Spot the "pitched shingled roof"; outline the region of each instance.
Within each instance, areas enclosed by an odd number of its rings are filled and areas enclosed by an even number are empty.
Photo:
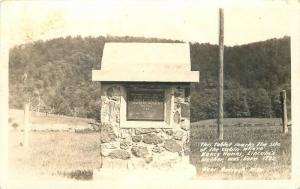
[[[105,43],[101,64],[101,70],[93,70],[92,75],[92,81],[128,81],[137,82],[141,81],[152,82],[199,82],[199,71],[191,71],[190,51],[189,44],[185,43]]]

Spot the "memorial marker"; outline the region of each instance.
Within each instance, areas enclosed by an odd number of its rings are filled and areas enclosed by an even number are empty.
[[[190,53],[189,44],[183,43],[105,43],[101,64],[101,70],[93,70],[92,77],[94,81],[101,81],[101,99],[102,103],[101,110],[101,156],[103,160],[103,165],[98,174],[104,174],[106,169],[118,168],[127,170],[129,169],[138,169],[147,167],[147,171],[152,169],[167,170],[180,174],[194,176],[196,173],[195,167],[190,164],[189,155],[190,109],[190,82],[199,82],[199,71],[191,71]]]

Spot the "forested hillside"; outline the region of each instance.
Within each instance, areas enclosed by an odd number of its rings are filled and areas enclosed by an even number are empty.
[[[291,77],[290,48],[290,37],[285,37],[280,39],[271,39],[266,41],[231,47],[226,47],[224,54],[224,105],[225,117],[280,117],[281,110],[279,94],[282,89],[287,90],[287,95],[288,113],[290,117]],[[191,53],[192,69],[201,71],[200,78],[201,82],[198,84],[193,84],[194,91],[192,94],[193,105],[191,111],[191,119],[195,121],[199,119],[213,118],[217,118],[217,106],[218,58],[218,46],[214,45],[196,43],[191,45]]]
[[[181,42],[169,40],[151,38],[151,39],[131,37],[111,37],[89,37],[85,38],[79,37],[70,37],[53,39],[48,41],[38,41],[33,43],[17,46],[11,49],[9,63],[9,76],[10,108],[21,109],[25,100],[30,97],[32,106],[31,110],[59,114],[93,118],[98,119],[100,114],[100,83],[91,81],[91,69],[100,69],[102,53],[105,42]],[[280,113],[279,92],[283,89],[288,90],[288,103],[290,108],[290,91],[291,87],[290,80],[290,37],[285,37],[281,39],[274,39],[240,46],[226,47],[224,64],[225,78],[225,89],[224,93],[225,117],[278,117]],[[191,117],[192,121],[211,118],[215,118],[217,114],[217,80],[218,46],[209,44],[191,43],[192,70],[200,70],[200,84],[192,84],[192,98]]]

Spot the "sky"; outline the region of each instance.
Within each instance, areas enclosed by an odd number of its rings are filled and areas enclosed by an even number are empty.
[[[2,7],[2,14],[6,15],[8,27],[7,31],[10,37],[9,41],[12,46],[18,44],[40,40],[44,40],[58,37],[73,36],[104,36],[108,35],[117,36],[137,36],[162,38],[182,40],[188,42],[193,42],[218,44],[218,7],[223,6],[224,8],[225,45],[231,46],[238,45],[274,38],[278,38],[290,35],[291,27],[291,4],[287,4],[286,1],[250,1],[233,1],[222,3],[210,4],[204,1],[182,1],[178,0],[168,1],[161,1],[155,0],[149,1],[131,1],[127,0],[117,1],[84,1],[71,1],[64,0],[60,1],[6,1]]]

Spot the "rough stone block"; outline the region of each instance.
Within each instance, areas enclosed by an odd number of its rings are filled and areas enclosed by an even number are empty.
[[[120,101],[114,101],[105,99],[107,98],[102,97],[101,117],[101,122],[104,124],[117,124],[119,123],[120,105]]]
[[[124,150],[126,150],[130,148],[131,145],[132,147],[132,143],[133,142],[129,141],[123,140],[125,141],[121,141],[120,144],[120,148]]]
[[[179,124],[180,122],[180,115],[179,111],[176,111],[173,116],[173,120],[175,124],[176,123]]]
[[[149,154],[147,154],[145,158],[144,158],[146,163],[148,164],[152,162],[153,161],[153,157]]]
[[[137,136],[132,136],[132,141],[135,142],[140,142],[142,140],[142,136],[140,135],[135,135]]]
[[[182,140],[183,136],[183,131],[179,130],[177,131],[175,131],[173,135],[173,138],[176,140]]]
[[[139,128],[135,129],[135,134],[138,135],[151,133],[156,132],[156,129],[150,128]]]
[[[101,147],[101,151],[100,151],[102,156],[107,157],[113,150],[114,149],[102,148]]]
[[[120,138],[125,139],[126,139],[130,138],[131,134],[129,129],[120,129]]]
[[[152,149],[153,152],[156,153],[162,153],[164,150],[164,148],[158,145],[155,145]]]
[[[174,103],[183,103],[185,100],[185,98],[183,97],[178,97],[174,99]]]
[[[163,140],[155,134],[147,134],[143,136],[143,142],[147,144],[159,144],[163,142]]]
[[[169,129],[165,130],[165,133],[169,135],[172,135],[173,134],[173,130]]]
[[[188,120],[184,119],[185,120],[181,121],[180,125],[181,129],[186,130],[184,131],[188,131],[190,129],[190,125]]]
[[[103,143],[102,142],[101,147],[109,149],[116,149],[120,147],[120,142],[113,142],[109,143]]]
[[[172,152],[180,152],[182,149],[181,145],[176,142],[175,140],[171,139],[170,140],[166,140],[164,144],[164,148],[169,151]]]
[[[131,150],[132,154],[137,157],[143,157],[143,158],[147,156],[149,152],[148,151],[147,147],[141,146],[133,146]]]
[[[113,150],[112,152],[108,154],[108,157],[115,159],[120,159],[125,160],[130,158],[131,156],[132,155],[128,152],[124,150],[116,149],[118,150]]]
[[[111,142],[116,141],[117,136],[114,131],[111,125],[102,125],[100,135],[101,139],[100,137],[102,143],[107,143]]]

